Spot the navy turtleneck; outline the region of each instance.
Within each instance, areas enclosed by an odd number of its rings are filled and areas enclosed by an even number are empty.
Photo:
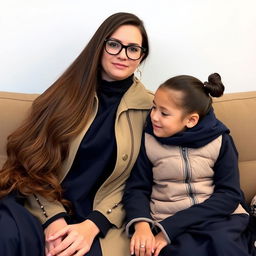
[[[110,82],[102,80],[97,93],[99,100],[99,105],[97,114],[93,122],[82,140],[71,168],[68,174],[62,183],[65,198],[72,202],[74,213],[72,219],[75,223],[90,219],[99,227],[104,236],[111,225],[105,217],[100,213],[96,211],[92,211],[94,197],[98,189],[109,176],[113,170],[116,160],[116,144],[114,127],[117,109],[121,99],[124,94],[133,83],[133,75],[122,81],[116,81]]]

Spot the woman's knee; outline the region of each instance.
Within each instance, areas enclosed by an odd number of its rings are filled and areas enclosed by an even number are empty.
[[[0,231],[1,229],[0,236],[0,252],[5,254],[2,255],[16,255],[11,253],[18,251],[19,245],[19,234],[17,226],[13,218],[5,210],[1,209],[0,212]]]

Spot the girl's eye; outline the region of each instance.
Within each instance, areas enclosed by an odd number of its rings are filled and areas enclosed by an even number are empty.
[[[164,116],[169,116],[169,114],[164,112],[162,112],[160,113]]]

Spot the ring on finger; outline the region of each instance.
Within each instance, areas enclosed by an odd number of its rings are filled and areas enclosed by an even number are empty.
[[[142,244],[141,243],[140,248],[145,248],[145,246],[146,245]]]

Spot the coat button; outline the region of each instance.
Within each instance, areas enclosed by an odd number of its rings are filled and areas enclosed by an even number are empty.
[[[108,209],[107,212],[108,214],[112,212],[112,209]]]
[[[123,154],[122,158],[125,162],[128,158],[128,155],[127,154]]]

